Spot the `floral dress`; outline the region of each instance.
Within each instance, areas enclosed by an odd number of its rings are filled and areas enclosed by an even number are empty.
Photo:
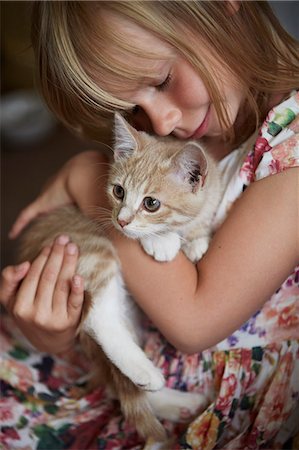
[[[163,372],[168,387],[184,391],[204,393],[214,392],[213,400],[206,409],[188,425],[165,422],[165,426],[172,440],[171,449],[214,449],[299,448],[299,266],[297,266],[282,285],[264,305],[262,309],[254,314],[240,329],[214,347],[194,355],[186,355],[175,350],[151,324],[145,332],[145,352]],[[69,354],[57,357],[35,351],[13,325],[12,319],[5,316],[2,321],[1,348],[2,360],[0,369],[2,394],[0,405],[1,432],[0,448],[30,450],[88,449],[138,450],[144,448],[145,443],[124,420],[117,401],[109,400],[104,388],[99,388],[87,395],[82,394],[89,366],[79,347]],[[250,183],[272,175],[299,164],[299,92],[293,92],[290,98],[271,110],[261,129],[244,144],[221,161],[220,165],[227,187],[214,222],[215,229],[223,221],[233,203]],[[148,443],[147,448],[158,449],[157,445]]]

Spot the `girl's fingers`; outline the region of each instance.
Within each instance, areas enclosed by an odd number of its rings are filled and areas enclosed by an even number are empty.
[[[9,305],[16,295],[19,284],[23,278],[24,278],[28,271],[31,264],[27,261],[15,266],[8,266],[4,268],[1,275],[0,284],[0,303],[5,307],[10,310]]]
[[[38,215],[40,211],[39,210],[38,201],[34,201],[21,211],[13,225],[9,233],[9,238],[12,239],[16,238],[25,227]]]
[[[65,246],[64,256],[60,272],[58,277],[54,294],[53,299],[52,309],[62,313],[67,314],[68,303],[68,299],[71,292],[72,283],[72,279],[75,273],[79,255],[78,248],[74,243],[70,242]]]
[[[36,308],[40,308],[39,307],[45,311],[52,311],[53,307],[53,298],[56,286],[57,281],[60,273],[63,261],[64,255],[65,247],[69,240],[68,236],[61,235],[55,240],[53,245],[49,256],[46,263],[43,268],[37,288],[35,300],[35,304]]]
[[[70,320],[75,324],[79,322],[81,315],[84,298],[84,281],[81,276],[76,274],[72,280],[71,288],[71,292],[69,297],[67,306],[68,308],[68,315]]]
[[[15,311],[19,315],[26,314],[24,315],[30,314],[35,301],[35,298],[41,275],[44,268],[48,260],[51,251],[51,247],[47,246],[48,247],[43,248],[39,255],[35,259],[31,264],[30,269],[28,270],[26,278],[22,282],[18,292],[14,307]]]

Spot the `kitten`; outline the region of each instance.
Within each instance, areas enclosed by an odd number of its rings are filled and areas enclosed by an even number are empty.
[[[84,216],[72,205],[55,211],[35,221],[22,238],[21,258],[33,260],[43,246],[50,244],[57,235],[66,234],[81,248],[77,272],[84,277],[86,286],[85,299],[79,333],[83,348],[94,365],[93,385],[103,383],[111,387],[119,399],[124,415],[136,428],[142,436],[162,441],[167,436],[158,418],[179,421],[181,408],[189,409],[191,417],[206,406],[209,395],[182,392],[165,388],[163,375],[146,356],[139,345],[141,333],[140,312],[125,289],[119,259],[113,246],[96,224]],[[133,129],[120,115],[115,115],[115,131],[114,162],[111,168],[107,190],[111,200],[112,210],[111,221],[120,231],[131,238],[139,240],[145,251],[159,261],[172,260],[181,248],[192,261],[199,260],[207,248],[211,233],[210,223],[221,196],[221,184],[215,163],[196,142],[184,142],[168,138],[159,139]]]
[[[115,227],[131,238],[140,240],[141,244],[145,251],[159,261],[168,261],[173,259],[181,248],[189,259],[193,262],[197,262],[206,251],[212,234],[211,223],[220,200],[223,189],[219,170],[216,163],[202,148],[197,142],[193,141],[185,143],[176,139],[167,137],[158,139],[143,132],[138,132],[123,120],[121,115],[115,115],[115,138],[114,155],[115,163],[111,168],[108,186],[108,191],[113,205],[112,218]]]

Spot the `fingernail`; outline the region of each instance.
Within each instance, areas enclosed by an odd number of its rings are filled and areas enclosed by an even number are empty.
[[[26,262],[24,262],[14,267],[15,271],[18,273],[23,272],[27,267],[29,263],[27,260]]]
[[[66,245],[69,241],[69,237],[65,235],[60,235],[62,236],[58,236],[56,240],[56,244],[57,243],[61,245]]]
[[[76,244],[72,243],[69,243],[67,246],[67,253],[70,255],[75,255],[77,252],[77,248]]]

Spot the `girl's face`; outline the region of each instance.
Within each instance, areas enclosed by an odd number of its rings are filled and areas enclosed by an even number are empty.
[[[188,61],[177,54],[173,48],[157,37],[136,25],[114,17],[108,19],[114,21],[116,26],[132,45],[139,49],[145,56],[133,55],[117,55],[119,62],[123,62],[138,73],[138,68],[142,67],[149,76],[141,79],[134,86],[130,87],[120,79],[117,87],[106,82],[105,88],[122,100],[128,101],[136,105],[133,112],[134,116],[134,123],[138,129],[148,130],[149,126],[159,136],[172,135],[180,139],[201,138],[208,140],[218,140],[223,134],[215,109],[207,90],[198,74]],[[235,122],[244,98],[244,93],[233,75],[224,70],[220,62],[213,63],[213,73],[218,74],[217,84],[223,97],[224,106],[228,113],[231,125]],[[207,52],[200,42],[195,41],[200,53]],[[146,55],[153,52],[157,55],[157,59],[147,58]]]

